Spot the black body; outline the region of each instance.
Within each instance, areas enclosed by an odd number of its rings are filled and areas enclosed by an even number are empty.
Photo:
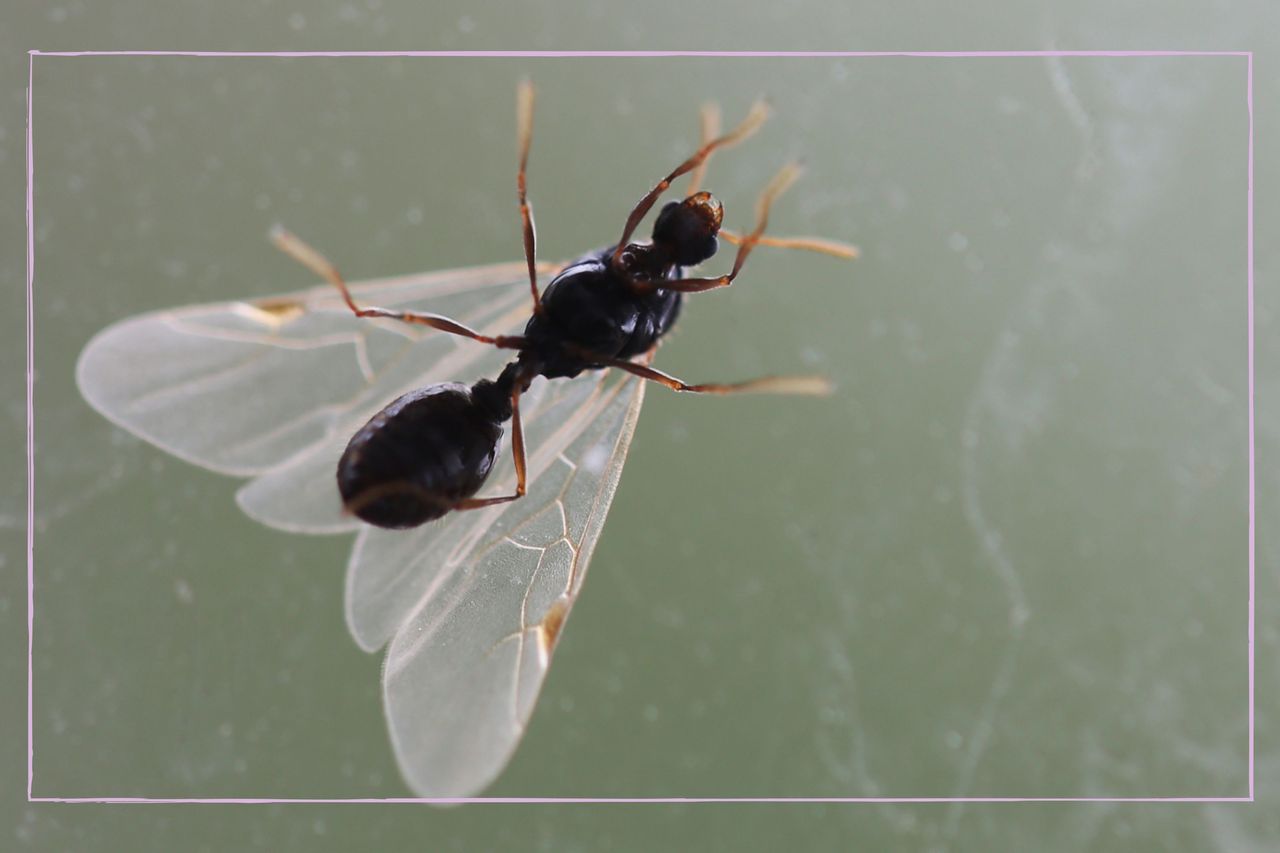
[[[519,359],[547,378],[574,377],[584,370],[601,367],[574,352],[573,347],[608,358],[631,358],[649,351],[674,324],[680,311],[684,295],[678,292],[636,287],[634,274],[623,274],[611,262],[614,246],[581,258],[564,269],[550,282],[541,295],[542,311],[533,315],[523,333],[530,343]],[[656,271],[659,277],[678,278],[682,272],[679,266],[669,265]]]
[[[720,204],[708,193],[699,193],[682,202],[669,202],[657,216],[651,244],[628,244],[615,258],[615,246],[586,255],[560,272],[539,296],[540,306],[527,323],[518,357],[494,380],[481,380],[470,388],[457,383],[440,384],[404,395],[372,418],[350,441],[338,465],[338,485],[346,509],[368,523],[387,528],[408,528],[438,518],[466,503],[482,486],[495,461],[503,424],[512,417],[512,395],[518,385],[522,393],[536,377],[574,377],[586,370],[603,368],[600,359],[629,359],[650,351],[677,321],[684,294],[662,289],[659,282],[681,278],[684,266],[699,263],[715,253]]]
[[[497,456],[497,446],[503,432],[498,421],[472,398],[472,389],[462,383],[442,383],[407,393],[382,410],[354,435],[339,462],[337,478],[344,505],[360,518],[385,528],[408,528],[445,515],[460,501],[475,494],[487,477]]]

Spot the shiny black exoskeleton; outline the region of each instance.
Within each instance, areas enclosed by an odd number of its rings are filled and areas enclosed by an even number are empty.
[[[405,394],[376,415],[351,439],[338,465],[338,487],[347,510],[368,523],[387,528],[409,528],[440,517],[457,508],[475,508],[523,495],[523,448],[513,438],[521,484],[515,496],[483,500],[472,499],[492,469],[505,422],[513,417],[513,404],[536,377],[574,377],[586,370],[601,369],[608,360],[628,359],[649,352],[676,322],[684,294],[662,288],[661,283],[681,278],[684,267],[700,263],[715,254],[722,213],[718,200],[703,191],[665,206],[657,217],[650,244],[628,244],[620,253],[613,246],[583,257],[562,270],[545,288],[517,346],[520,355],[494,380],[481,380],[471,387],[451,382]]]
[[[584,370],[603,366],[581,355],[586,352],[612,359],[628,359],[649,352],[674,325],[682,306],[682,292],[662,289],[661,281],[681,278],[684,268],[710,259],[718,249],[717,235],[723,215],[721,204],[709,193],[699,192],[680,202],[668,202],[655,220],[651,244],[630,244],[618,254],[613,246],[581,258],[561,271],[541,294],[541,309],[529,320],[524,333],[529,345],[521,352],[521,361],[537,367],[536,373],[550,378],[575,376]]]
[[[659,290],[638,290],[630,278],[613,267],[610,262],[613,252],[611,248],[586,257],[569,266],[553,279],[542,295],[542,311],[530,318],[524,333],[530,347],[521,353],[521,360],[539,367],[538,372],[548,378],[571,377],[600,364],[590,363],[566,344],[610,358],[628,358],[648,352],[673,325],[681,309],[683,293]],[[672,267],[671,276],[678,276],[680,267]]]
[[[441,516],[478,491],[495,463],[504,417],[477,404],[470,387],[460,383],[442,383],[404,394],[378,413],[353,436],[339,462],[337,477],[341,497],[348,510],[362,519],[386,528],[409,528]]]

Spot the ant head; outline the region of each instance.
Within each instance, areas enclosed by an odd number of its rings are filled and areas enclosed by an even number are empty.
[[[691,266],[703,262],[714,255],[718,248],[717,235],[722,222],[723,210],[721,203],[709,192],[698,192],[680,202],[672,201],[664,206],[655,220],[653,232],[653,241],[670,251],[676,263],[682,266]]]

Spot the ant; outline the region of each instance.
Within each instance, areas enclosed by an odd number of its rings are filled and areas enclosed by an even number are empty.
[[[830,383],[822,377],[767,377],[743,382],[690,384],[649,366],[653,351],[678,319],[684,296],[731,285],[755,246],[762,244],[808,249],[845,257],[857,255],[851,247],[812,238],[775,239],[764,237],[770,206],[801,173],[798,163],[786,164],[765,187],[758,201],[755,227],[742,237],[722,228],[723,206],[711,193],[698,190],[710,154],[753,135],[769,115],[765,101],[758,101],[735,129],[718,136],[718,114],[708,106],[702,113],[702,143],[696,152],[663,178],[635,204],[616,243],[584,256],[562,269],[540,293],[535,266],[536,237],[526,178],[533,123],[534,88],[527,80],[519,85],[517,102],[518,198],[533,310],[522,335],[488,336],[441,315],[358,306],[334,264],[303,241],[277,225],[271,236],[277,247],[337,287],[350,310],[360,318],[386,318],[424,326],[518,353],[495,380],[482,379],[474,384],[439,383],[406,393],[377,413],[352,437],[338,463],[337,484],[346,510],[376,527],[412,528],[456,510],[476,509],[517,500],[526,494],[526,455],[519,403],[535,377],[571,378],[585,371],[615,368],[678,391],[717,394],[760,392],[819,395],[830,393]],[[510,419],[517,486],[511,495],[475,498],[495,463],[504,423]],[[657,214],[650,243],[630,242],[638,225],[673,181],[693,172],[688,196],[668,203]],[[710,259],[718,249],[718,236],[738,245],[730,273],[714,277],[686,277],[685,269]]]

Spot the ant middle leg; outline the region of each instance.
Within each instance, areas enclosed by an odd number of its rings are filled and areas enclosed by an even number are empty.
[[[520,349],[527,343],[522,336],[493,336],[485,335],[445,316],[424,312],[397,311],[373,306],[360,307],[354,300],[347,285],[335,266],[317,250],[295,235],[276,224],[272,229],[270,236],[276,247],[332,284],[338,289],[345,303],[355,316],[363,318],[379,318],[396,320],[411,324],[422,325],[504,349]]]
[[[811,396],[827,396],[835,390],[830,380],[819,375],[795,376],[770,376],[732,383],[706,383],[690,384],[648,365],[621,359],[603,359],[596,362],[625,371],[649,381],[653,381],[679,392],[705,393],[723,395],[738,393],[764,393]]]

